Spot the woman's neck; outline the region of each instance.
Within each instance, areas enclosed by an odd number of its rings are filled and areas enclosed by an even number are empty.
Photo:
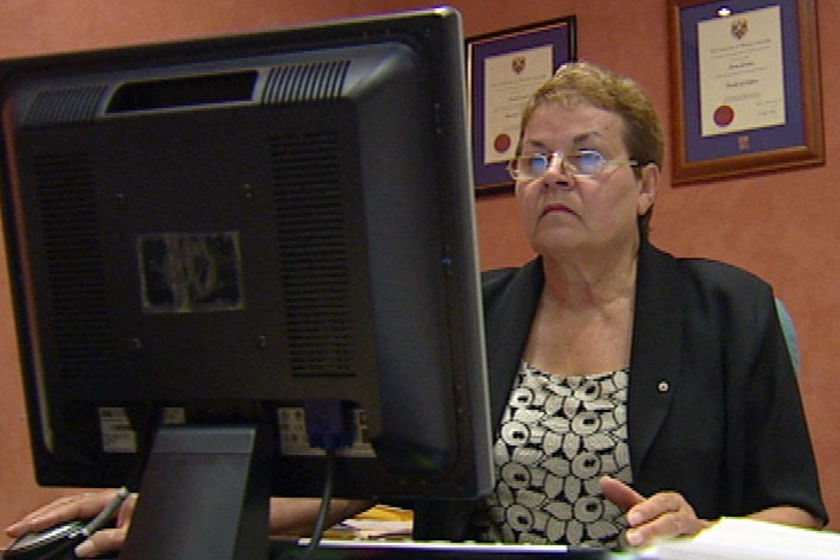
[[[562,376],[591,374],[617,370],[628,366],[630,362],[635,296],[637,257],[635,253],[624,258],[611,260],[609,265],[593,266],[591,258],[587,262],[590,266],[581,266],[580,262],[549,260],[544,260],[545,284],[533,322],[523,358],[542,371]]]
[[[587,254],[576,258],[568,255],[561,258],[543,257],[545,279],[544,296],[567,308],[586,308],[609,306],[617,301],[633,298],[635,294],[636,274],[638,259],[638,245],[630,250],[625,249],[608,255],[601,254],[597,255]]]

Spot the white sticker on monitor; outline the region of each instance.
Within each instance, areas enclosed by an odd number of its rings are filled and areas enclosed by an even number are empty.
[[[186,424],[186,410],[182,407],[163,407],[161,414],[161,425],[181,425]]]
[[[102,438],[102,444],[103,450],[107,453],[137,453],[138,449],[137,442],[137,435],[132,427],[125,409],[121,407],[101,407],[99,410],[100,429]]]

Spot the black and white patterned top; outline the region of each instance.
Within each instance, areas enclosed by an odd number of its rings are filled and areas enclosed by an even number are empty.
[[[601,374],[566,377],[542,372],[523,362],[502,418],[500,436],[494,447],[494,461],[497,481],[495,491],[485,502],[475,521],[479,537],[483,540],[517,543],[557,543],[575,546],[618,547],[618,537],[626,527],[621,511],[601,494],[598,481],[602,475],[609,475],[628,483],[632,482],[627,435],[626,404],[629,369]]]

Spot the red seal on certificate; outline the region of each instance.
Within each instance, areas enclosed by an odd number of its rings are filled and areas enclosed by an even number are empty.
[[[511,137],[507,134],[503,133],[496,136],[493,145],[495,150],[499,153],[503,153],[507,152],[510,148],[512,144]]]
[[[715,110],[713,117],[715,124],[719,126],[723,127],[727,126],[731,124],[734,118],[734,111],[732,107],[727,105],[722,105]]]

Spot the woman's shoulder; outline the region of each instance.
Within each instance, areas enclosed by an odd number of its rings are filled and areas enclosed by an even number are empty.
[[[710,289],[730,289],[738,291],[743,290],[770,289],[769,283],[757,274],[736,264],[706,257],[692,257],[676,256],[651,246],[650,247],[657,260],[667,260],[684,276],[697,285]]]
[[[774,291],[771,285],[755,273],[734,264],[709,258],[687,257],[676,257],[649,246],[643,251],[639,272],[638,300],[646,309],[655,308],[666,314],[667,310],[682,309],[694,320],[701,316],[706,317],[705,322],[732,325],[768,320],[772,315],[775,305]]]
[[[733,292],[737,293],[759,293],[763,292],[772,293],[772,287],[768,282],[758,275],[746,269],[732,263],[706,258],[680,258],[682,267],[695,283],[708,290]]]
[[[485,319],[491,322],[498,317],[504,318],[512,314],[528,313],[535,307],[542,289],[543,281],[542,263],[538,258],[522,266],[493,269],[482,272],[482,291]]]
[[[481,273],[481,278],[482,290],[486,298],[488,295],[497,294],[518,286],[521,286],[526,288],[531,287],[542,282],[542,266],[541,261],[537,258],[521,266],[498,268],[486,270]]]

